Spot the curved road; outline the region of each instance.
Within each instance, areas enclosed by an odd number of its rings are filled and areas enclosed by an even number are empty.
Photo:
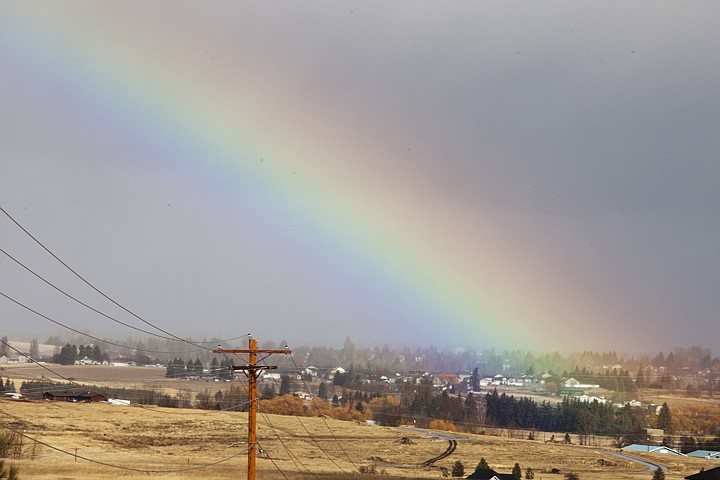
[[[668,467],[662,464],[656,463],[643,459],[623,453],[607,451],[603,450],[602,453],[607,453],[614,456],[637,463],[647,467],[647,471],[654,471],[660,468],[664,471],[668,471]]]

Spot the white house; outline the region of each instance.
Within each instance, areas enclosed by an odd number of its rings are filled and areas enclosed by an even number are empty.
[[[75,365],[99,365],[101,362],[91,359],[86,356],[84,358],[74,361]]]
[[[313,377],[317,377],[318,373],[318,368],[314,366],[307,366],[302,372],[303,375]]]
[[[493,377],[492,381],[492,385],[507,385],[508,381],[506,377],[501,374],[497,374]]]
[[[574,388],[583,389],[600,388],[600,386],[599,385],[587,384],[583,384],[574,378],[570,378],[564,382],[564,386],[566,387],[570,387]]]

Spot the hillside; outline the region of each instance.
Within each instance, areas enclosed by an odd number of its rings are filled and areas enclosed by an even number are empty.
[[[46,444],[33,450],[29,441],[25,440],[25,455],[36,457],[9,461],[20,466],[23,478],[44,479],[73,479],[148,478],[147,470],[157,471],[152,476],[169,479],[190,478],[192,469],[209,464],[216,465],[202,469],[203,479],[210,480],[243,477],[246,471],[245,444],[247,415],[243,413],[118,406],[106,404],[83,404],[2,400],[0,404],[2,423]],[[437,462],[435,468],[419,468],[420,463],[444,453],[449,443],[420,432],[319,418],[304,418],[268,415],[259,415],[259,445],[264,451],[258,457],[258,478],[288,478],[321,476],[344,477],[359,470],[376,473],[385,477],[420,478],[437,478],[442,476],[442,468],[450,469],[456,460],[462,460],[468,475],[482,456],[499,472],[509,472],[516,461],[524,470],[529,467],[535,471],[537,479],[563,478],[547,472],[556,467],[563,473],[575,471],[584,479],[640,480],[652,477],[643,467],[623,460],[597,449],[504,438],[487,435],[458,435],[457,449],[449,456]],[[683,459],[677,463],[669,456],[651,457],[670,466],[667,480],[680,479],[709,465],[706,461]],[[182,471],[160,473],[165,470]]]

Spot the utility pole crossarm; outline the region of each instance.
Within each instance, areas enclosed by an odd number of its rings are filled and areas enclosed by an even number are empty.
[[[246,366],[231,366],[231,370],[243,370],[248,372],[249,385],[248,388],[249,400],[248,423],[248,480],[255,480],[256,446],[256,431],[257,401],[257,374],[262,370],[277,369],[277,366],[257,365],[258,360],[257,358],[258,354],[264,355],[261,361],[273,354],[283,354],[288,355],[293,352],[288,349],[257,349],[257,341],[251,337],[249,340],[249,349],[219,349],[213,350],[213,353],[230,354],[238,355],[243,354],[249,355]]]
[[[212,351],[215,353],[221,353],[244,354],[252,354],[250,353],[261,354],[265,353],[268,354],[290,354],[293,352],[288,349],[226,349],[217,349]]]

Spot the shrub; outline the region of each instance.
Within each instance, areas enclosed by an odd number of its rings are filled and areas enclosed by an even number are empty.
[[[464,475],[464,465],[461,460],[457,460],[453,465],[451,473],[453,477],[463,477]]]
[[[433,420],[428,423],[428,428],[432,430],[439,430],[455,432],[458,430],[453,423],[443,420]]]

